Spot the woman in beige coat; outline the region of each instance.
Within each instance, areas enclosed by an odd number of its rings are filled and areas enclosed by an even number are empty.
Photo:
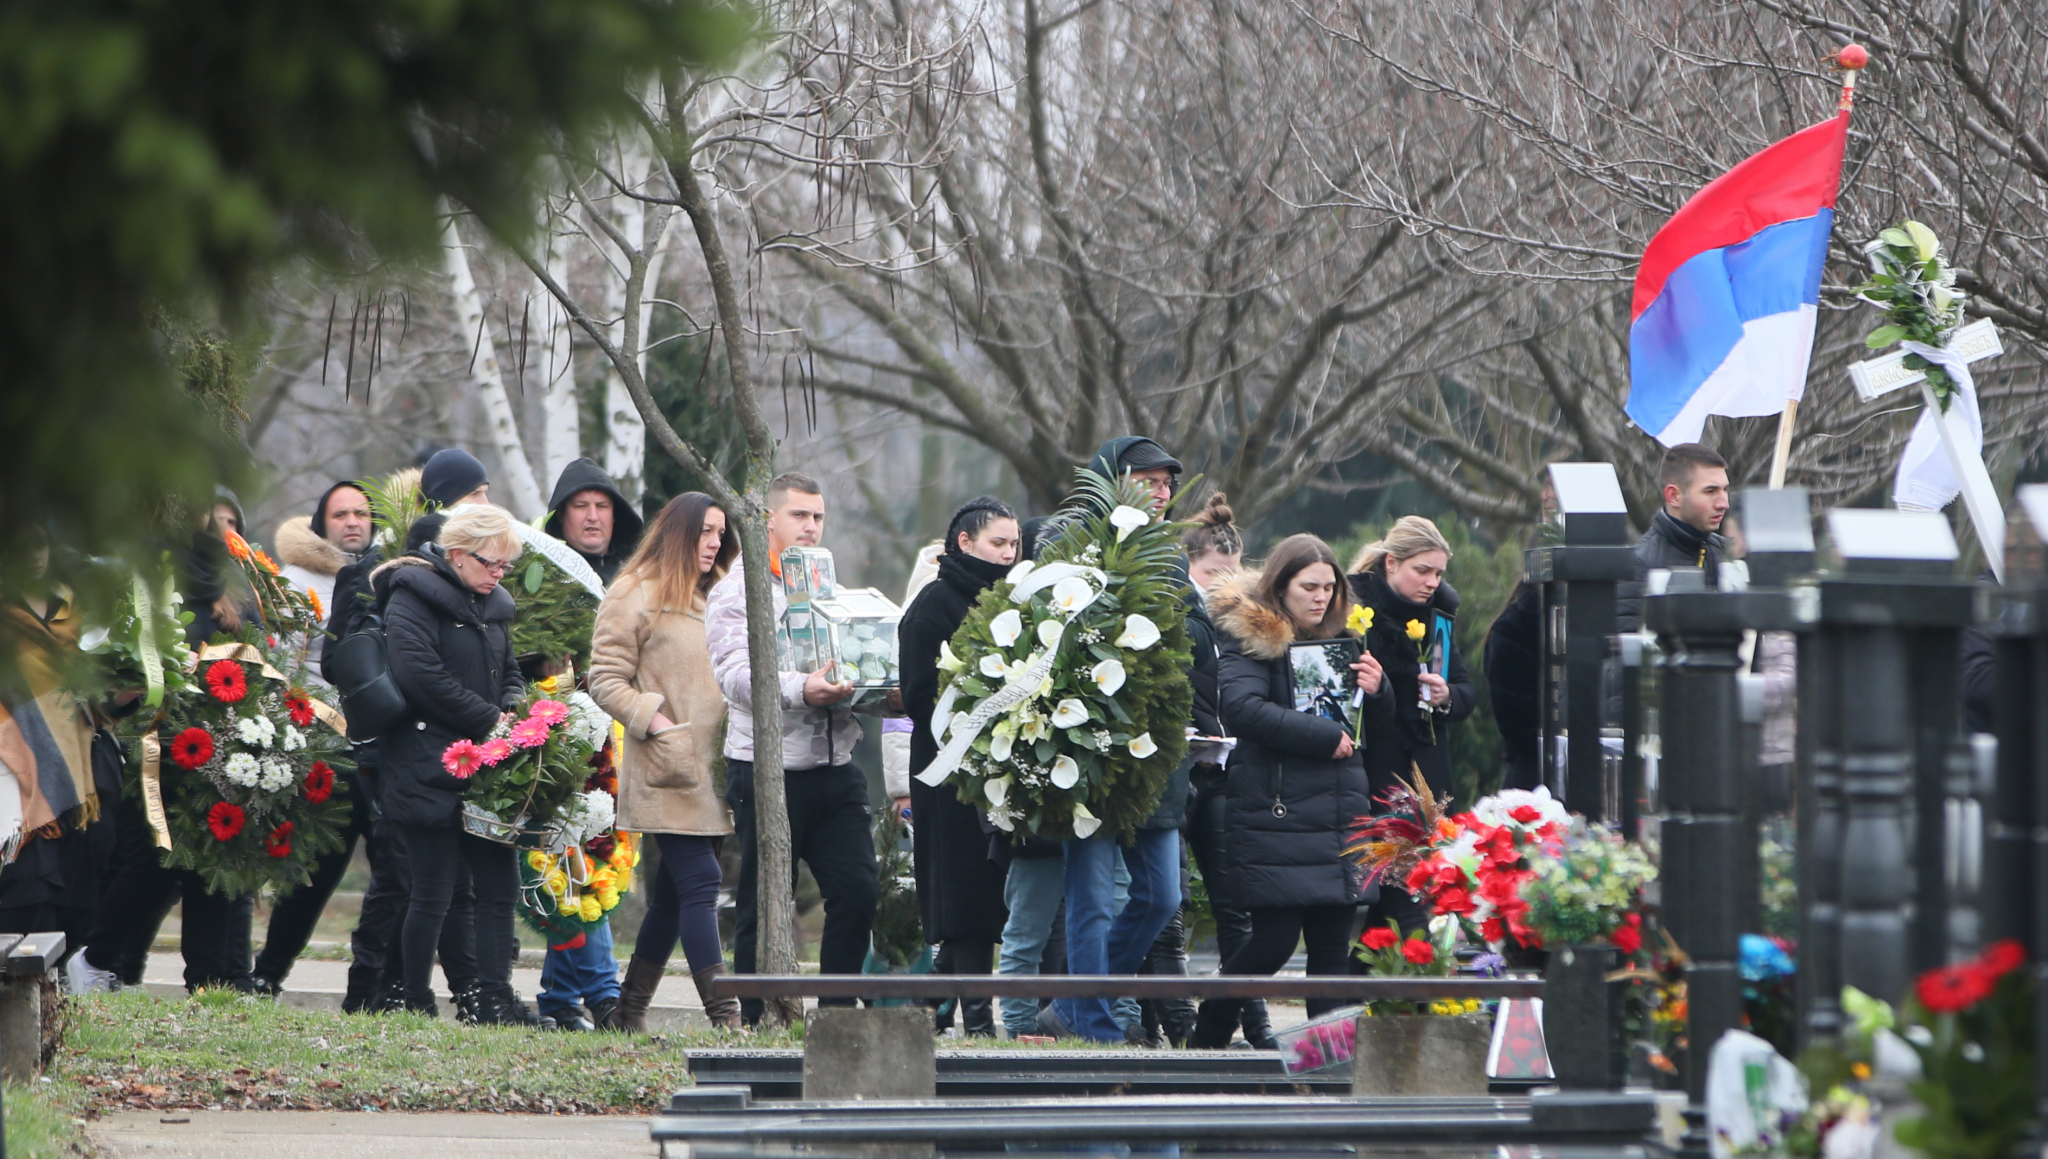
[[[622,567],[595,616],[589,690],[603,709],[624,726],[624,744],[618,776],[618,828],[649,835],[659,847],[659,866],[610,1028],[644,1033],[646,1012],[672,950],[680,942],[713,1027],[739,1028],[738,1001],[708,997],[709,984],[723,969],[715,906],[722,878],[716,848],[733,827],[730,811],[712,781],[725,703],[712,671],[704,620],[705,596],[728,569],[738,541],[727,533],[726,514],[707,494],[690,492],[675,497],[657,514],[634,554]]]

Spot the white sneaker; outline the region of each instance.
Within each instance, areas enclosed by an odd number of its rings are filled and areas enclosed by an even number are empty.
[[[96,992],[111,992],[120,988],[119,978],[113,971],[93,967],[86,959],[86,953],[82,950],[71,956],[66,967],[68,989],[70,993],[77,994]]]

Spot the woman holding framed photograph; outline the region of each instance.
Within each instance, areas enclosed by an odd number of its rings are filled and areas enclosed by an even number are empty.
[[[1227,769],[1228,841],[1231,900],[1251,913],[1252,935],[1221,964],[1225,975],[1270,975],[1284,965],[1299,940],[1306,942],[1310,975],[1337,975],[1348,971],[1348,947],[1355,910],[1371,893],[1341,851],[1353,820],[1371,811],[1368,782],[1352,726],[1317,709],[1333,696],[1332,688],[1297,689],[1296,669],[1311,683],[1316,672],[1347,679],[1362,697],[1362,718],[1373,740],[1390,725],[1394,705],[1378,662],[1349,636],[1350,593],[1328,544],[1303,533],[1281,541],[1260,571],[1240,573],[1215,587],[1207,604],[1219,632],[1219,704],[1224,725],[1238,742]],[[1226,1047],[1238,1024],[1241,1000],[1213,999],[1202,1004],[1191,1047]],[[1310,1002],[1311,1018],[1337,1003]],[[1303,645],[1312,655],[1298,663],[1291,653]],[[1297,709],[1297,692],[1303,692],[1308,711]],[[1331,658],[1342,648],[1342,666],[1333,668]]]

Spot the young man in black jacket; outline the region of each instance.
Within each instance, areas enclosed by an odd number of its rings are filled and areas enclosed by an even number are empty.
[[[1719,533],[1729,506],[1729,480],[1726,461],[1716,451],[1702,444],[1687,442],[1667,449],[1660,471],[1662,507],[1635,548],[1635,582],[1622,585],[1616,613],[1619,630],[1632,633],[1641,627],[1641,600],[1650,570],[1689,567],[1703,568],[1709,590],[1718,585],[1718,567],[1727,545]]]

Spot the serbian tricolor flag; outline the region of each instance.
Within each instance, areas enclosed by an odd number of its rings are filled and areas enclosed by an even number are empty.
[[[1750,157],[1695,194],[1653,238],[1646,248],[1634,287],[1630,341],[1631,382],[1626,411],[1636,424],[1667,446],[1699,440],[1707,415],[1744,417],[1776,414],[1802,396],[1815,332],[1818,296],[1840,178],[1849,118],[1847,112],[1795,134]]]

